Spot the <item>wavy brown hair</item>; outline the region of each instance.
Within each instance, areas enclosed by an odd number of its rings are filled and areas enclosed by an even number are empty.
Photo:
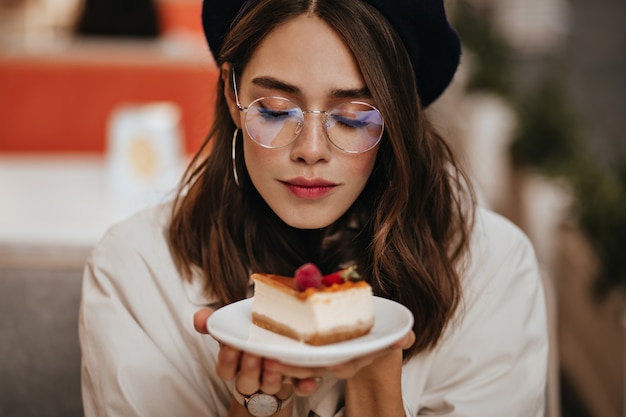
[[[421,106],[409,58],[397,34],[374,8],[359,0],[261,0],[236,22],[226,40],[217,64],[228,62],[239,72],[244,69],[253,52],[266,35],[280,24],[305,13],[314,14],[334,28],[352,51],[375,102],[385,119],[385,134],[380,144],[374,169],[366,186],[354,205],[335,223],[321,230],[300,230],[288,226],[275,215],[249,181],[242,155],[236,157],[241,186],[237,186],[232,175],[231,142],[235,128],[223,96],[224,80],[219,80],[215,120],[207,139],[187,170],[174,205],[169,237],[172,254],[184,277],[188,279],[196,268],[203,273],[206,291],[216,295],[224,304],[246,298],[250,271],[262,271],[290,275],[304,262],[315,262],[325,274],[355,261],[377,295],[400,302],[414,312],[416,344],[405,354],[409,357],[436,344],[461,301],[461,267],[468,248],[474,205],[473,194],[449,147],[427,119]]]

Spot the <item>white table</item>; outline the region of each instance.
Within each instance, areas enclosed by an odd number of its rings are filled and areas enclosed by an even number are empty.
[[[176,184],[162,184],[157,188],[132,193],[117,191],[111,187],[104,157],[97,155],[22,155],[0,154],[0,265],[30,263],[61,264],[83,260],[86,254],[112,224],[147,206],[155,204],[171,196]]]

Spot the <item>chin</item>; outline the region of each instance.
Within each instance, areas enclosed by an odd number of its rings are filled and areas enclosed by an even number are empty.
[[[334,217],[314,215],[308,216],[304,216],[300,214],[296,216],[286,215],[282,215],[278,214],[281,220],[291,227],[299,229],[310,230],[322,229],[334,223],[340,216]]]
[[[297,229],[310,230],[315,230],[322,229],[332,224],[334,222],[322,222],[300,221],[288,221],[282,220],[289,226]]]

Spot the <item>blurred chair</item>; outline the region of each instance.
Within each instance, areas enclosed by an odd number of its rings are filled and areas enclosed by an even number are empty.
[[[4,417],[77,417],[83,415],[80,387],[80,351],[77,328],[82,268],[80,263],[69,265],[53,264],[45,265],[9,265],[0,261],[0,376],[0,415]],[[33,260],[37,257],[33,252]]]

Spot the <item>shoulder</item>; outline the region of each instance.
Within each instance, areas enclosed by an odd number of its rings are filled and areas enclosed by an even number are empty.
[[[448,337],[456,337],[467,331],[485,326],[498,327],[505,322],[514,329],[514,321],[519,320],[519,326],[523,327],[524,320],[531,316],[535,317],[537,323],[541,323],[545,318],[543,288],[543,283],[538,262],[532,244],[523,231],[509,220],[500,215],[484,209],[478,209],[468,258],[461,275],[463,291],[462,302],[448,333]]]
[[[476,212],[475,223],[473,231],[471,249],[475,252],[478,250],[487,250],[499,252],[504,252],[522,249],[532,250],[532,244],[528,238],[522,230],[508,219],[492,211],[482,208],[478,208]]]
[[[166,230],[169,223],[171,205],[165,204],[144,209],[117,223],[110,227],[96,246],[96,251],[100,249],[105,249],[112,246],[132,247],[139,249],[146,247],[145,243],[150,242],[155,240],[160,241],[166,239]]]
[[[117,287],[127,287],[144,284],[147,280],[154,281],[173,273],[177,276],[173,261],[170,255],[166,234],[170,211],[168,205],[160,205],[140,211],[126,219],[110,227],[100,241],[94,248],[90,257],[87,262],[86,273]]]
[[[493,279],[498,276],[498,280],[502,285],[517,271],[535,271],[538,267],[533,245],[523,231],[509,220],[500,215],[480,207],[477,211],[470,246],[468,260],[464,274],[464,279],[472,281]],[[488,285],[488,281],[482,284]]]
[[[477,214],[476,223],[468,262],[462,276],[463,293],[462,304],[448,334],[452,339],[479,336],[475,341],[487,341],[499,332],[505,341],[503,345],[510,343],[522,345],[530,340],[543,344],[546,323],[542,276],[532,244],[522,230],[507,219],[490,211],[480,209]],[[488,329],[489,336],[484,334],[484,328]]]
[[[195,305],[215,304],[216,298],[204,294],[204,282],[200,273],[194,273],[190,281],[184,280],[174,261],[170,249],[168,235],[172,209],[171,202],[142,210],[116,224],[112,225],[95,247],[87,261],[84,276],[85,282],[98,281],[98,286],[110,286],[125,294],[143,294],[156,288],[167,289],[159,294],[164,297],[183,297]]]
[[[171,204],[164,204],[144,209],[115,224],[110,227],[95,247],[92,253],[91,260],[95,262],[117,262],[123,264],[137,258],[150,262],[170,260],[167,230],[170,220]]]

